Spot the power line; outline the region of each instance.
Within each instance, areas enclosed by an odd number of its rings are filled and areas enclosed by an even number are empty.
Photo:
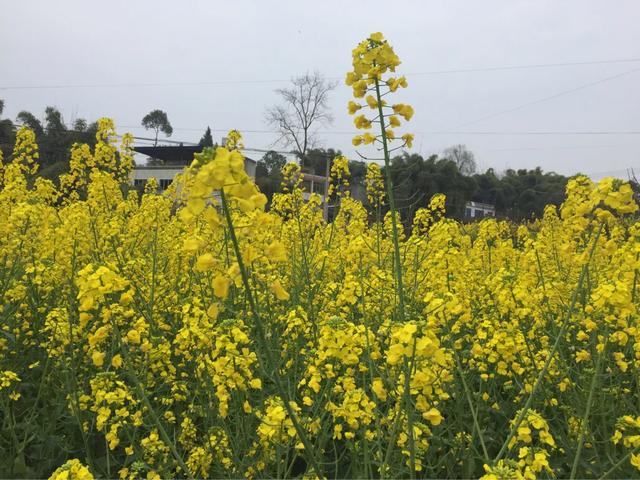
[[[586,175],[591,176],[605,176],[613,174],[622,173],[628,173],[638,167],[629,167],[625,168],[613,170],[594,172],[587,173]]]
[[[640,135],[640,130],[629,130],[607,131],[590,130],[574,131],[455,131],[416,131],[410,132],[419,135],[468,135],[491,136],[599,136],[614,135],[625,136],[629,136]],[[355,135],[361,133],[357,131],[318,131],[317,133],[322,134]],[[242,133],[258,133],[273,134],[278,132],[272,130],[244,129],[237,129]],[[158,139],[158,142],[189,145],[198,145],[194,142],[181,140],[170,140],[164,139]],[[203,128],[187,127],[173,127],[173,130],[182,131],[203,131]],[[57,133],[80,134],[86,134],[90,132],[70,129]],[[155,138],[134,136],[133,138],[137,140],[155,142]],[[119,125],[120,128],[143,129],[145,127],[129,125]],[[232,129],[211,129],[212,132],[218,132],[227,133]],[[23,126],[23,124],[15,123],[16,126]],[[273,150],[260,150],[265,152]],[[121,133],[116,136],[122,137]]]
[[[475,131],[453,130],[412,131],[411,131],[409,132],[418,135],[489,135],[502,136],[515,135],[585,135],[640,135],[640,130],[599,131],[595,130],[571,131]],[[338,135],[355,135],[360,134],[363,132],[355,131],[325,130],[318,130],[317,134]],[[278,131],[265,129],[241,129],[236,129],[242,133],[274,134]],[[195,131],[202,132],[204,128],[190,127],[173,127],[173,130],[184,131]],[[145,127],[130,125],[120,125],[121,128],[142,129]],[[213,132],[227,133],[231,129],[210,129]]]
[[[502,148],[484,148],[474,149],[474,151],[497,152],[524,151],[566,150],[579,149],[607,149],[627,147],[629,146],[625,145],[574,145],[570,145],[568,146],[554,146],[542,147],[536,146],[524,147]]]
[[[562,91],[552,95],[541,98],[504,110],[493,113],[458,125],[453,128],[459,128],[478,123],[482,121],[516,111],[526,107],[547,101],[571,93],[597,85],[640,71],[640,68],[636,68],[631,70],[607,77],[575,87],[571,89]]]
[[[459,73],[487,72],[498,71],[528,69],[545,68],[562,67],[604,64],[632,63],[640,61],[640,58],[633,58],[629,59],[609,60],[574,62],[553,63],[539,64],[504,66],[489,67],[469,68],[446,70],[431,71],[405,74],[410,76],[433,75]]]
[[[131,88],[185,86],[197,86],[255,84],[269,84],[290,82],[291,78],[286,79],[246,79],[180,82],[150,82],[146,83],[140,82],[77,84],[19,85],[0,86],[0,90],[22,90],[45,89],[90,88]],[[430,71],[406,73],[405,76],[411,77],[452,74],[503,71],[547,68],[570,67],[592,65],[628,63],[640,62],[640,58],[630,58],[626,59],[616,59],[572,62],[551,63],[497,66],[463,68],[456,69],[434,70]],[[343,80],[343,76],[326,77],[330,80]]]
[[[484,135],[507,136],[512,135],[516,136],[521,135],[537,135],[541,136],[550,135],[640,135],[640,131],[631,130],[611,131],[602,131],[589,130],[585,131],[443,131],[421,132],[416,132],[414,133],[419,134],[466,135]]]

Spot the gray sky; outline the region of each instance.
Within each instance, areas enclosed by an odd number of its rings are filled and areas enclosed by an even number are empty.
[[[343,78],[350,65],[352,48],[372,31],[383,31],[403,61],[399,71],[408,75],[409,87],[395,98],[413,105],[416,114],[404,131],[417,133],[413,151],[424,154],[439,153],[450,144],[465,143],[475,154],[481,169],[530,168],[537,166],[569,175],[579,170],[597,177],[607,172],[625,177],[624,169],[634,167],[640,173],[640,135],[605,134],[597,135],[506,135],[435,132],[640,132],[640,2],[632,0],[428,1],[188,1],[68,1],[0,0],[0,88],[17,86],[221,82],[217,84],[132,87],[0,89],[0,98],[5,98],[5,116],[13,118],[22,109],[42,117],[46,105],[57,105],[68,123],[75,118],[113,117],[120,132],[128,131],[144,137],[140,119],[153,108],[165,109],[174,128],[172,140],[197,141],[209,124],[218,140],[228,128],[241,129],[248,147],[269,148],[277,137],[264,124],[264,109],[278,100],[274,90],[293,76],[317,69],[326,76]],[[335,122],[320,135],[323,146],[339,148],[351,158],[357,158],[347,132],[355,130],[345,109],[351,91],[342,81],[330,99]],[[430,72],[512,66],[622,60],[637,61],[581,65],[448,73]]]

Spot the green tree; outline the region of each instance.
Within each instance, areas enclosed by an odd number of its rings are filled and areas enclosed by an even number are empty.
[[[508,169],[503,175],[499,176],[491,169],[482,174],[473,175],[477,186],[472,200],[495,205],[496,215],[518,221],[534,218],[539,218],[543,215],[545,206],[549,204],[560,205],[565,197],[565,191],[568,177],[551,172],[544,173],[539,167],[532,170],[523,169],[517,170]]]
[[[274,151],[270,151],[265,153],[261,159],[257,162],[256,169],[256,184],[267,197],[268,201],[268,205],[270,205],[273,194],[281,191],[282,176],[281,169],[286,163],[286,158],[282,155]]]
[[[208,126],[204,134],[200,140],[198,144],[201,147],[213,147],[214,145],[213,139],[210,127]]]
[[[431,197],[438,193],[446,194],[446,209],[447,215],[459,219],[463,217],[466,203],[471,197],[476,189],[476,183],[474,179],[463,175],[454,161],[433,155],[426,159],[418,154],[411,154],[405,153],[392,159],[390,167],[393,181],[397,207],[406,229],[411,227],[416,210],[426,207]]]
[[[13,122],[9,119],[1,119],[4,109],[4,100],[0,99],[0,150],[2,150],[4,158],[8,157],[12,150],[13,145],[15,142],[15,138],[14,127]]]
[[[335,150],[331,148],[326,149],[322,148],[314,148],[312,149],[308,149],[306,155],[302,157],[295,152],[300,160],[301,166],[309,169],[311,173],[322,176],[325,176],[326,172],[330,169],[332,160],[337,156],[341,154],[340,150]]]
[[[258,163],[262,165],[268,175],[279,174],[286,163],[286,157],[275,151],[271,150],[271,151],[266,152]]]
[[[168,119],[166,112],[156,109],[144,116],[141,123],[144,128],[148,130],[153,130],[155,133],[154,146],[157,146],[159,133],[162,132],[168,137],[172,136],[173,129]]]
[[[85,119],[78,119],[74,122],[72,130],[68,128],[61,113],[56,107],[49,106],[45,109],[44,124],[34,115],[27,111],[21,111],[17,116],[17,122],[26,126],[33,130],[36,136],[40,151],[38,175],[56,182],[60,174],[68,171],[70,147],[75,143],[85,143],[91,146],[95,146],[97,127],[97,122],[88,123]]]
[[[27,111],[20,111],[16,117],[17,122],[26,126],[33,130],[37,137],[40,137],[44,133],[44,129],[40,120],[36,118],[33,114]]]
[[[38,140],[41,153],[40,163],[42,169],[58,163],[68,164],[68,150],[73,139],[65,124],[61,113],[56,107],[48,106],[45,110],[44,135]]]

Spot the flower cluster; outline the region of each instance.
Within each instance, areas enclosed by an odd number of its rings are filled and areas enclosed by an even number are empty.
[[[372,111],[373,117],[361,113],[354,117],[355,128],[367,130],[371,129],[374,123],[378,123],[383,131],[379,136],[368,132],[354,137],[352,142],[354,146],[367,145],[377,142],[384,143],[397,138],[393,128],[401,126],[400,116],[406,121],[411,120],[414,112],[412,106],[401,103],[390,105],[382,98],[388,93],[396,92],[400,88],[406,88],[408,85],[405,77],[390,76],[384,78],[386,74],[395,72],[397,67],[401,62],[391,46],[381,33],[373,33],[353,50],[353,70],[346,75],[346,84],[352,87],[355,99],[365,98],[366,107]],[[349,114],[356,115],[365,105],[349,100],[348,109]],[[411,147],[414,139],[413,134],[406,133],[400,137],[403,141],[403,146]]]

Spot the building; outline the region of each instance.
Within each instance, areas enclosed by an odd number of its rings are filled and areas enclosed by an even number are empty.
[[[133,147],[135,151],[154,159],[160,160],[164,163],[160,165],[136,165],[133,172],[133,185],[142,189],[150,178],[155,178],[161,191],[166,190],[173,181],[176,175],[182,173],[186,167],[190,165],[196,153],[200,153],[204,148],[200,146],[180,146]],[[257,162],[255,160],[245,157],[245,170],[250,177],[255,178]]]
[[[308,201],[312,193],[316,193],[321,197],[323,202],[325,201],[325,196],[327,185],[327,179],[326,177],[310,173],[302,172],[302,187],[304,200]]]
[[[468,221],[473,221],[482,219],[488,217],[495,218],[495,206],[491,204],[470,201],[465,204],[465,214],[464,218]]]

